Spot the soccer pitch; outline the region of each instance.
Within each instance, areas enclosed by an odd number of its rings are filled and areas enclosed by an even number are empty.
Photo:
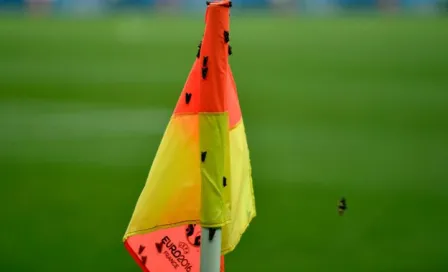
[[[448,20],[439,18],[379,17],[358,17],[314,19],[239,15],[232,19],[230,34],[233,53],[230,59],[239,93],[251,155],[257,210],[257,216],[235,250],[226,257],[226,271],[318,271],[448,271]],[[203,18],[139,16],[81,19],[0,17],[0,106],[1,232],[0,267],[2,271],[140,271],[121,241],[166,125],[194,60],[203,30]],[[342,217],[337,214],[337,202],[342,195],[347,198],[348,210]]]

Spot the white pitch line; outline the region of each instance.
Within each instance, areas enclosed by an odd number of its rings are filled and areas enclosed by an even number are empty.
[[[99,106],[80,103],[53,102],[34,100],[27,101],[0,101],[0,141],[5,142],[51,140],[56,140],[60,139],[69,140],[93,138],[102,137],[117,137],[135,134],[142,135],[155,135],[163,133],[173,109],[148,107],[147,109],[142,108],[138,109],[130,108],[97,108]]]
[[[141,156],[139,142],[135,143],[130,140],[149,136],[162,135],[167,125],[173,109],[151,107],[138,109],[132,108],[114,108],[93,104],[54,101],[24,100],[10,101],[0,101],[0,157],[25,162],[89,163],[113,166],[119,166],[134,165],[140,163],[148,164],[151,162],[138,160]]]

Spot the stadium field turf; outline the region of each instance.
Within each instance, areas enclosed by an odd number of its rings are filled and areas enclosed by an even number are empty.
[[[239,93],[251,155],[257,208],[257,215],[234,252],[225,257],[227,270],[232,272],[255,271],[304,271],[308,272],[347,271],[448,271],[448,19],[382,16],[333,18],[301,18],[239,15],[232,18],[230,36],[233,53],[230,59]],[[0,267],[2,271],[140,271],[124,247],[122,238],[168,120],[192,65],[203,30],[203,17],[153,16],[139,14],[85,19],[0,17],[0,107],[1,229]],[[348,211],[342,217],[337,214],[337,202],[342,195],[347,198]]]

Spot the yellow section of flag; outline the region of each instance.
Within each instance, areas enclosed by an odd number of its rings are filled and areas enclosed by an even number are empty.
[[[158,150],[143,190],[139,198],[123,240],[133,235],[147,233],[188,224],[199,224],[204,227],[222,227],[223,231],[222,244],[222,253],[226,254],[235,248],[251,220],[256,214],[248,146],[243,121],[230,131],[228,129],[228,119],[226,114],[186,115],[173,116],[170,121]],[[203,163],[200,150],[206,150],[207,154]],[[203,205],[207,205],[206,213],[201,212]],[[225,187],[223,177],[227,178]],[[209,163],[213,167],[206,167]],[[201,204],[201,193],[203,201]]]

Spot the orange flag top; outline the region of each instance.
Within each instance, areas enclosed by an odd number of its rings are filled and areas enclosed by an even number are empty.
[[[144,187],[139,198],[124,237],[125,246],[143,270],[153,272],[166,272],[179,271],[200,272],[201,227],[222,227],[222,240],[221,251],[223,255],[233,250],[237,245],[250,222],[256,214],[248,146],[235,83],[228,61],[230,52],[229,17],[230,1],[223,1],[208,4],[206,15],[206,25],[199,51],[161,142]],[[224,271],[224,256],[221,258],[221,271]]]

